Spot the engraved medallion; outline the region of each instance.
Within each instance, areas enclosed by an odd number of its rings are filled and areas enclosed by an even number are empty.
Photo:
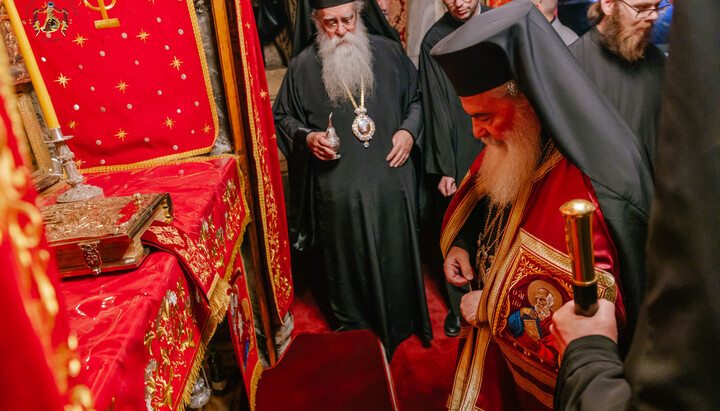
[[[374,134],[375,130],[375,126],[374,122],[370,117],[366,115],[367,110],[363,107],[360,107],[355,110],[356,117],[352,125],[352,129],[354,134],[359,140],[363,142],[363,147],[368,148],[369,146],[369,140],[371,140]]]

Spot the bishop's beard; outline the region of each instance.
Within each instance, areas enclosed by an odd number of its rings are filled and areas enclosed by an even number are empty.
[[[318,54],[322,63],[322,79],[331,103],[335,106],[350,100],[347,90],[355,97],[356,103],[360,104],[359,98],[364,84],[364,96],[367,101],[372,96],[374,88],[373,58],[367,33],[362,21],[358,20],[356,24],[355,34],[347,31],[343,37],[335,36],[331,38],[319,26],[317,38]]]
[[[607,23],[604,29],[602,40],[603,45],[609,50],[629,62],[634,62],[643,58],[647,47],[650,41],[652,30],[652,23],[646,22],[640,26],[623,27],[620,21],[619,10],[616,6]]]
[[[515,200],[521,189],[530,182],[533,173],[537,167],[541,157],[540,136],[540,123],[534,111],[518,108],[513,128],[502,136],[502,140],[494,137],[486,137],[482,139],[486,145],[483,158],[476,177],[483,190],[490,198],[491,204],[503,206]]]

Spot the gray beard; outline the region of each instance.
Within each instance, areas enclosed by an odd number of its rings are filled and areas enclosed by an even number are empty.
[[[541,154],[540,141],[540,124],[533,112],[529,115],[517,114],[513,128],[504,135],[502,141],[492,137],[482,139],[485,143],[484,156],[476,177],[484,193],[490,197],[491,204],[503,206],[514,201],[522,188],[531,182],[532,175],[539,163]]]
[[[356,104],[360,105],[360,96],[363,91],[364,82],[364,97],[366,101],[374,94],[373,58],[370,47],[369,39],[362,21],[357,21],[355,33],[347,32],[342,38],[337,36],[331,38],[319,27],[317,38],[318,54],[322,63],[322,80],[332,105],[337,106],[350,100],[348,90],[355,98]]]

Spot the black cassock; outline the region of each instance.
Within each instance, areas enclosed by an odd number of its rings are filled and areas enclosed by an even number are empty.
[[[602,336],[587,336],[569,343],[564,355],[556,386],[555,409],[560,410],[717,410],[720,403],[720,303],[720,280],[718,274],[720,263],[720,220],[717,205],[720,201],[720,80],[717,67],[720,56],[720,3],[715,0],[690,0],[676,3],[674,10],[669,48],[670,52],[662,93],[662,111],[657,149],[656,195],[653,202],[648,245],[647,293],[642,305],[635,335],[624,363],[614,342]]]
[[[644,145],[651,165],[654,157],[660,111],[661,89],[665,60],[665,55],[652,43],[646,49],[644,58],[632,63],[623,60],[606,49],[601,43],[601,33],[594,27],[569,47],[578,62],[590,79],[617,110]]]
[[[474,138],[471,118],[465,111],[451,83],[436,61],[430,55],[430,51],[438,42],[464,23],[452,18],[452,14],[448,12],[431,27],[426,34],[421,45],[419,60],[419,70],[425,129],[423,141],[423,150],[425,171],[430,174],[453,177],[458,186],[484,146],[480,140]],[[492,8],[484,6],[480,6],[484,12]]]
[[[426,340],[433,339],[421,271],[419,250],[416,172],[412,157],[400,167],[391,168],[385,158],[393,148],[392,137],[399,129],[406,129],[417,139],[422,129],[422,115],[416,81],[416,70],[398,43],[370,34],[376,85],[374,96],[365,98],[367,114],[375,123],[375,133],[367,149],[352,133],[352,124],[356,116],[351,102],[344,102],[338,107],[331,106],[321,78],[321,64],[314,45],[309,46],[291,62],[273,108],[279,147],[288,159],[291,184],[291,203],[289,209],[289,227],[291,240],[295,249],[312,249],[327,285],[332,310],[339,324],[346,329],[371,328],[378,334],[390,355],[401,341],[414,334]],[[315,157],[306,146],[306,136],[311,131],[326,131],[331,111],[333,125],[340,139],[340,159],[326,162]],[[355,102],[360,105],[360,95],[354,95]]]

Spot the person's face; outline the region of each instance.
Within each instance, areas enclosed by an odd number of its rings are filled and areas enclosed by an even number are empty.
[[[357,18],[357,14],[355,10],[355,6],[353,2],[318,10],[322,29],[331,38],[337,36],[342,38],[347,32],[355,33]]]
[[[505,133],[512,129],[517,110],[517,103],[512,99],[505,96],[505,84],[493,89],[473,96],[465,97],[460,97],[461,102],[465,111],[472,117],[473,133],[476,138],[481,139],[488,137],[492,137],[503,142]]]
[[[378,4],[385,18],[388,19],[389,17],[389,4],[390,0],[377,0],[377,4]]]
[[[547,294],[539,290],[537,291],[536,292],[535,297],[536,305],[538,305],[542,307],[545,307],[547,302]]]
[[[466,21],[476,14],[477,9],[478,5],[478,0],[444,0],[444,3],[447,9],[455,19],[462,21]]]
[[[604,12],[608,17],[614,14],[621,28],[625,30],[631,30],[635,36],[645,36],[647,32],[651,30],[655,21],[658,17],[658,13],[651,13],[645,18],[636,18],[637,10],[643,10],[655,8],[659,5],[660,0],[625,0],[625,3],[621,0],[602,0],[601,6]]]

